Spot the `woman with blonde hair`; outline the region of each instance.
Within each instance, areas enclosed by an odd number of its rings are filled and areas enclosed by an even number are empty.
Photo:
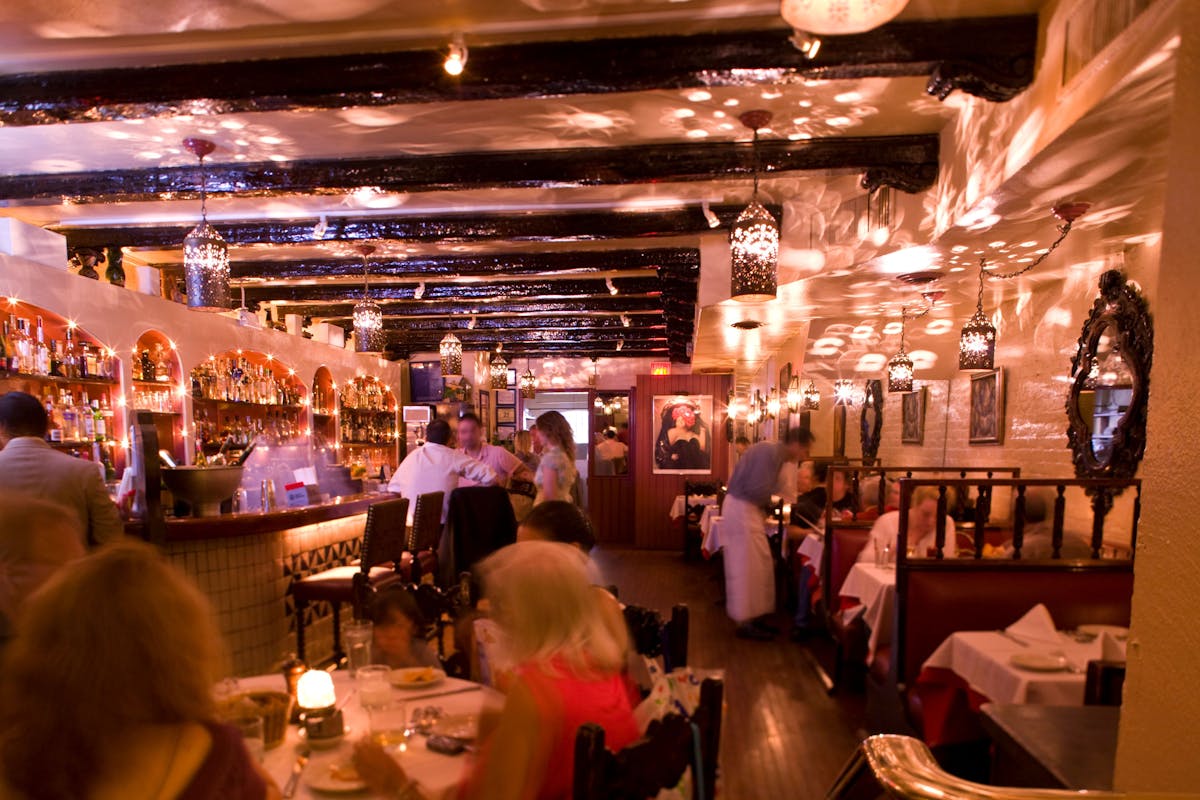
[[[536,471],[540,460],[538,456],[534,451],[533,441],[531,432],[526,430],[522,430],[516,432],[513,436],[513,450],[514,454],[531,473]]]
[[[0,677],[0,795],[61,800],[137,798],[213,798],[251,800],[279,797],[278,789],[250,758],[237,729],[214,722],[213,686],[225,673],[224,649],[207,600],[187,578],[146,544],[127,542],[111,545],[60,570],[23,608]]]
[[[540,462],[535,474],[534,482],[537,488],[536,504],[550,500],[565,500],[580,504],[577,470],[575,466],[575,440],[570,424],[560,412],[551,410],[539,415],[532,431],[535,444],[540,448]]]
[[[618,750],[638,738],[630,685],[622,675],[628,644],[625,629],[611,625],[611,615],[587,579],[585,556],[572,545],[542,541],[527,541],[508,546],[484,560],[481,569],[493,616],[505,634],[507,650],[516,663],[515,680],[500,715],[489,731],[480,730],[481,752],[459,792],[459,798],[498,800],[569,800],[572,791],[574,742],[579,726],[590,721],[604,727],[609,749]],[[420,792],[395,761],[374,744],[364,741],[357,746],[355,761],[361,774],[374,790],[394,798],[421,798]]]
[[[907,546],[910,558],[920,558],[933,557],[936,544],[936,533],[938,498],[938,488],[934,486],[918,486],[913,490],[908,513]],[[887,552],[889,560],[894,560],[896,556],[900,517],[900,511],[887,511],[878,517],[872,527],[867,544],[859,554],[858,561],[865,562],[874,561],[877,553]],[[945,518],[945,540],[942,552],[944,558],[956,558],[955,523],[947,514]],[[951,508],[954,503],[954,492],[947,489],[946,506]]]

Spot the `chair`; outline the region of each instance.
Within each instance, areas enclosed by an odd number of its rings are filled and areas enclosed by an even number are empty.
[[[654,610],[632,605],[625,605],[623,612],[636,652],[646,657],[652,658],[662,655],[665,673],[687,666],[689,626],[689,612],[686,605],[681,604],[673,607],[670,621],[664,623],[660,614]]]
[[[717,496],[718,506],[723,500],[725,488],[719,481],[698,482],[694,481],[684,481],[684,505],[685,511],[683,520],[684,532],[684,557],[688,560],[700,560],[703,534],[700,528],[700,522],[705,506],[698,503],[693,505],[690,499],[694,497]]]
[[[442,515],[444,500],[444,493],[440,491],[418,495],[416,499],[412,525],[407,548],[412,554],[412,572],[411,579],[413,583],[420,583],[423,574],[431,574],[436,581],[439,563],[439,548],[443,534]]]
[[[616,753],[606,750],[604,728],[590,723],[581,726],[576,737],[572,800],[643,800],[654,797],[663,789],[676,786],[686,770],[692,768],[694,800],[709,800],[714,796],[720,735],[723,682],[707,678],[701,685],[700,704],[690,718],[672,713],[651,722],[643,738]]]
[[[333,657],[338,662],[345,655],[340,641],[340,607],[343,602],[354,603],[356,618],[362,615],[362,605],[356,599],[367,591],[402,582],[404,578],[408,498],[399,498],[374,503],[368,509],[362,544],[362,554],[359,564],[336,567],[295,581],[291,587],[295,608],[296,621],[297,653],[302,661],[305,657],[305,612],[310,602],[329,601],[332,606],[333,634]]]
[[[510,492],[496,486],[457,487],[451,494],[448,515],[451,546],[451,561],[441,567],[452,574],[474,570],[477,563],[494,552],[516,541],[517,522],[509,496]]]
[[[1087,665],[1084,699],[1084,705],[1120,706],[1122,704],[1123,688],[1126,671],[1126,661],[1090,660]]]

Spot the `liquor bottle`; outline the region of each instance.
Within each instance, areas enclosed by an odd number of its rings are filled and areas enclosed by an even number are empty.
[[[140,354],[137,366],[138,366],[139,380],[146,381],[152,381],[154,378],[154,368],[149,349],[143,349]]]
[[[62,421],[62,441],[79,441],[79,428],[75,408],[71,394],[68,390],[63,390],[57,407]]]
[[[107,438],[107,421],[104,416],[99,399],[93,399],[91,402],[92,411],[94,439],[98,442],[104,442]]]
[[[45,341],[43,321],[42,316],[38,315],[36,318],[36,333],[34,345],[35,363],[35,370],[38,375],[48,375],[50,371],[50,359],[49,348]]]
[[[90,442],[95,440],[95,420],[88,399],[86,392],[81,392],[80,400],[75,409],[76,417],[79,427],[79,435],[77,438],[81,441],[86,441]]]
[[[73,328],[68,327],[65,336],[65,341],[62,358],[63,364],[63,370],[65,377],[72,379],[79,377],[79,351],[74,338]]]
[[[18,365],[17,372],[29,374],[34,372],[32,341],[28,331],[28,319],[15,319],[16,332],[14,336]]]
[[[170,365],[164,346],[160,343],[155,345],[154,371],[153,378],[156,382],[165,383],[171,382]]]
[[[5,373],[9,371],[10,333],[9,322],[5,319],[0,326],[0,373]]]
[[[62,361],[60,359],[57,340],[51,340],[49,348],[49,375],[56,377],[65,377]]]
[[[47,394],[44,400],[44,403],[48,419],[48,424],[47,439],[51,442],[63,442],[63,437],[62,416],[59,410],[55,405],[52,394]]]

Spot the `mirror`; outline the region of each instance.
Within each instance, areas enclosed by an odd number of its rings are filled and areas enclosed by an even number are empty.
[[[1082,330],[1071,368],[1072,383],[1067,405],[1069,424],[1068,435],[1078,478],[1133,478],[1145,448],[1148,388],[1153,348],[1153,328],[1146,302],[1137,287],[1127,282],[1120,271],[1105,272],[1100,279],[1101,291]]]
[[[869,466],[875,463],[880,443],[883,420],[884,395],[881,380],[874,379],[867,381],[864,390],[864,398],[860,421],[860,435],[862,455],[864,465]]]
[[[595,455],[594,474],[598,476],[628,475],[630,460],[630,393],[598,393],[593,401],[593,425]]]

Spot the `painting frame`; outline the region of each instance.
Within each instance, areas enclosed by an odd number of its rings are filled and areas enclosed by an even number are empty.
[[[512,389],[502,389],[496,391],[496,404],[497,408],[502,407],[515,407],[516,403],[516,392]]]
[[[498,426],[515,425],[516,419],[516,409],[512,407],[496,407],[496,420]]]
[[[999,368],[994,370],[972,374],[970,380],[968,427],[968,443],[972,445],[1002,445],[1006,426],[1005,411],[1005,378],[1003,369]]]
[[[486,390],[481,390],[478,394],[478,406],[481,425],[486,435],[490,433],[491,427],[490,392]]]
[[[786,441],[791,424],[792,413],[787,403],[787,392],[791,382],[793,374],[792,363],[788,362],[780,369],[777,393],[780,401],[780,410],[778,418],[778,433],[777,437],[779,441]]]
[[[901,396],[901,432],[900,439],[902,444],[923,445],[925,429],[925,414],[927,395],[927,387],[921,386],[912,391]]]
[[[713,470],[713,395],[680,394],[656,395],[651,398],[651,446],[653,474],[681,475],[711,475]]]

